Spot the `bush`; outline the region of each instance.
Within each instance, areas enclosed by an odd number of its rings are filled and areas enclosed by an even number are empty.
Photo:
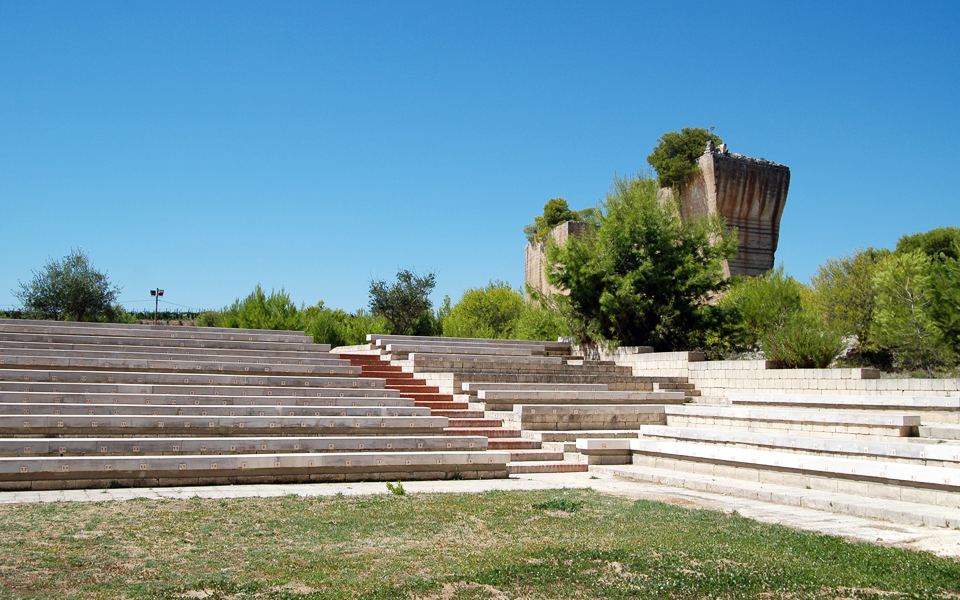
[[[315,306],[307,308],[304,313],[305,327],[305,334],[313,336],[315,343],[325,343],[333,347],[366,344],[366,334],[376,333],[383,334],[389,333],[389,326],[385,319],[373,316],[361,309],[351,315],[340,309],[334,310],[325,308],[322,302]]]
[[[230,306],[223,308],[216,322],[217,326],[231,328],[300,331],[304,330],[304,322],[300,310],[282,287],[280,291],[271,291],[268,297],[264,292],[259,284],[249,296],[242,300],[238,299]]]
[[[733,346],[745,349],[756,349],[760,341],[769,331],[781,328],[786,324],[790,316],[801,309],[803,285],[791,277],[785,275],[783,264],[776,269],[757,277],[737,277],[733,280],[730,290],[720,301],[720,306],[735,312],[737,325],[733,332]]]
[[[533,303],[529,303],[524,306],[513,328],[513,338],[520,340],[555,341],[561,337],[567,337],[571,335],[570,330],[559,311],[553,308]]]
[[[515,324],[523,309],[524,303],[522,295],[511,288],[508,283],[500,281],[491,281],[486,287],[469,289],[464,292],[460,300],[450,311],[443,321],[443,332],[446,337],[486,338],[507,339],[512,337]]]
[[[581,221],[594,222],[596,214],[595,208],[589,208],[578,211],[570,210],[568,202],[562,198],[555,198],[548,201],[544,206],[543,215],[534,217],[534,223],[524,227],[524,232],[529,242],[544,242],[551,231],[559,224],[570,221]]]
[[[397,281],[389,286],[385,280],[371,279],[369,293],[370,297],[369,306],[373,315],[383,317],[389,324],[391,333],[399,335],[431,335],[435,327],[432,311],[432,303],[428,297],[435,287],[436,275],[431,272],[421,275],[409,270],[402,269],[397,272]]]
[[[841,336],[827,330],[818,314],[810,309],[802,309],[789,314],[783,326],[769,329],[764,335],[761,343],[765,357],[776,364],[778,368],[826,368],[839,356],[844,346]]]
[[[215,311],[207,311],[199,313],[195,319],[195,325],[201,327],[216,327],[219,319],[219,313]]]

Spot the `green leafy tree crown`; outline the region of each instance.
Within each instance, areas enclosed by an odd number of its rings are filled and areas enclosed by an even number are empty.
[[[402,269],[397,272],[397,282],[390,284],[383,280],[373,279],[370,283],[370,295],[369,306],[373,315],[383,317],[390,325],[391,332],[400,335],[410,335],[418,333],[433,334],[433,323],[426,323],[428,312],[432,318],[432,303],[429,297],[435,286],[435,273],[431,272],[421,275],[413,271]]]
[[[684,128],[679,132],[669,132],[660,137],[657,147],[653,151],[647,158],[647,162],[657,171],[660,187],[671,187],[676,188],[688,182],[698,171],[697,161],[710,141],[717,145],[722,144],[722,139],[710,130],[699,128]]]
[[[112,285],[106,273],[95,269],[87,254],[79,250],[72,250],[69,254],[60,260],[50,260],[41,271],[33,271],[33,277],[29,283],[19,282],[20,290],[11,292],[22,304],[25,311],[35,317],[57,320],[71,319],[76,321],[93,320],[114,320],[118,309],[114,305],[121,289]]]

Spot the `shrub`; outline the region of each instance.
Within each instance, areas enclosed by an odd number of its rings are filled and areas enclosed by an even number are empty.
[[[219,327],[254,329],[303,331],[304,322],[298,308],[282,287],[280,291],[273,291],[267,296],[263,291],[259,283],[249,296],[242,300],[238,299],[230,306],[223,308],[217,321]]]
[[[443,334],[448,337],[488,338],[507,339],[513,337],[516,322],[525,308],[522,295],[511,288],[508,283],[500,281],[492,281],[484,288],[475,288],[466,290],[460,300],[443,319]]]
[[[219,319],[219,313],[216,311],[205,311],[196,316],[195,322],[196,326],[203,327],[216,327]]]
[[[389,326],[385,319],[371,315],[360,308],[354,315],[339,309],[333,310],[324,307],[322,302],[315,306],[307,308],[304,313],[305,329],[305,334],[313,336],[315,343],[325,343],[333,347],[366,344],[366,334],[377,333],[384,334],[389,333]]]
[[[527,225],[524,229],[528,242],[544,242],[551,231],[559,224],[570,221],[580,221],[595,222],[596,209],[589,208],[578,211],[571,210],[567,201],[562,198],[555,198],[548,201],[544,206],[543,215],[534,217],[534,223]]]
[[[28,283],[19,282],[20,290],[11,292],[22,304],[25,312],[32,318],[84,321],[109,320],[120,314],[114,305],[121,289],[110,283],[106,273],[95,269],[88,255],[79,250],[72,250],[69,254],[60,260],[50,260],[41,271],[34,271],[32,280]]]
[[[719,302],[722,307],[735,312],[738,325],[733,333],[736,339],[733,345],[745,348],[756,348],[760,341],[769,331],[781,328],[786,324],[790,316],[801,309],[803,285],[790,276],[785,275],[783,264],[776,269],[757,277],[737,277],[733,280],[730,290]]]
[[[571,332],[563,317],[557,309],[534,303],[529,303],[524,306],[515,322],[513,329],[513,338],[521,340],[555,341],[559,338],[570,336]]]
[[[390,324],[390,333],[401,335],[422,334],[423,329],[429,329],[432,334],[433,325],[425,313],[432,315],[432,303],[428,297],[435,287],[436,275],[430,271],[422,276],[411,270],[402,269],[397,272],[397,281],[389,286],[385,280],[372,279],[370,283],[370,296],[369,305],[373,315],[383,317]]]
[[[783,325],[769,330],[764,334],[761,343],[766,359],[774,362],[778,368],[826,368],[839,356],[844,346],[841,336],[827,330],[818,314],[808,308],[790,313]]]

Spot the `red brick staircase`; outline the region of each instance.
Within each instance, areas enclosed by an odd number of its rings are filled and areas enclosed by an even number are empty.
[[[563,452],[543,450],[539,441],[522,438],[520,430],[504,428],[502,420],[485,418],[483,411],[470,410],[467,402],[455,401],[452,395],[439,393],[438,387],[427,386],[424,380],[416,378],[413,373],[403,372],[401,368],[381,359],[379,355],[341,354],[340,358],[349,359],[352,366],[359,366],[363,369],[358,377],[386,379],[386,388],[399,390],[401,397],[414,399],[415,406],[431,408],[431,415],[449,417],[449,427],[444,430],[445,435],[459,436],[472,435],[488,437],[488,449],[510,451],[511,461],[508,465],[511,474],[577,472],[588,471],[588,465],[563,461]]]

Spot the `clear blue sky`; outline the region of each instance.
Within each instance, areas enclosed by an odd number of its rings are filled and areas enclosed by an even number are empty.
[[[366,305],[370,277],[392,278],[399,267],[437,271],[436,301],[498,278],[522,286],[525,239],[521,230],[551,197],[564,196],[575,209],[594,205],[604,196],[614,175],[641,171],[660,134],[689,126],[715,127],[732,151],[784,163],[793,174],[776,258],[804,282],[823,260],[862,246],[892,247],[903,234],[960,224],[960,2],[655,2],[255,2],[2,2],[0,10],[0,307],[17,304],[10,291],[48,261],[81,246],[123,289],[121,301],[130,308],[152,307],[147,290],[159,285],[171,304],[217,309],[261,284],[267,289],[285,287],[295,301],[354,310]]]

